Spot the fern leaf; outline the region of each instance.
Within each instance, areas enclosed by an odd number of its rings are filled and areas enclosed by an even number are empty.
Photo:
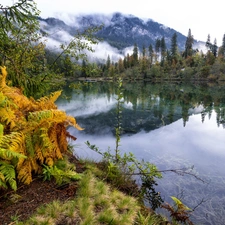
[[[2,87],[2,88],[6,86],[6,81],[7,73],[5,65],[4,67],[0,67],[2,75],[0,77],[0,87]]]
[[[192,210],[190,208],[185,205],[177,198],[173,196],[171,196],[172,199],[175,203],[177,207],[177,210],[181,211],[188,210]]]
[[[2,161],[0,163],[0,170],[1,174],[3,174],[5,178],[5,182],[9,184],[12,189],[15,190],[17,189],[16,176],[15,168],[12,165]]]
[[[32,181],[32,172],[30,160],[25,160],[23,163],[23,165],[19,171],[18,172],[18,177],[17,175],[18,180],[25,184],[30,184]]]

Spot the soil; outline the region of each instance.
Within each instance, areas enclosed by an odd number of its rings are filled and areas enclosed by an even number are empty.
[[[19,221],[23,221],[27,219],[35,212],[37,208],[44,204],[48,204],[54,200],[58,200],[63,202],[68,200],[73,199],[77,189],[77,182],[72,182],[68,184],[59,186],[55,182],[53,179],[50,181],[43,181],[43,178],[37,177],[33,179],[32,184],[28,185],[20,184],[16,192],[11,190],[3,190],[5,191],[0,190],[0,225],[8,225],[13,224],[13,219],[18,219]],[[84,170],[84,166],[73,156],[71,155],[69,159],[70,162],[75,163],[77,172],[81,172]]]

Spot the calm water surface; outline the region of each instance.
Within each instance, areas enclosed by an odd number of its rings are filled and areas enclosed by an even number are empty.
[[[212,86],[192,85],[164,84],[123,83],[123,94],[124,98],[122,118],[123,133],[121,139],[121,152],[133,152],[137,158],[152,162],[161,170],[186,168],[190,168],[191,172],[201,179],[188,175],[182,176],[172,173],[163,173],[163,179],[158,181],[157,191],[160,191],[164,200],[171,203],[170,196],[178,196],[189,208],[195,208],[202,200],[203,202],[200,206],[196,208],[191,218],[196,224],[225,224],[225,131],[224,127],[225,121],[225,87],[217,85]],[[116,124],[115,116],[117,100],[116,99],[116,85],[109,83],[92,83],[75,85],[81,89],[71,89],[66,86],[63,93],[67,98],[60,97],[57,102],[58,108],[64,110],[70,115],[74,116],[77,120],[78,124],[86,129],[82,132],[69,127],[69,132],[77,137],[74,147],[75,154],[83,158],[101,159],[98,154],[88,149],[84,142],[88,141],[97,146],[103,151],[109,148],[113,151],[115,148],[115,134],[114,127]]]

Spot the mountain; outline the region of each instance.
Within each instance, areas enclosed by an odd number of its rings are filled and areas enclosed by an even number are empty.
[[[156,22],[151,19],[146,20],[136,17],[132,15],[126,15],[119,13],[115,13],[111,15],[94,14],[84,15],[70,16],[66,18],[48,18],[46,19],[40,18],[41,26],[42,30],[52,33],[56,33],[50,37],[54,40],[58,41],[62,40],[63,35],[66,40],[66,33],[72,36],[76,34],[77,30],[83,30],[91,26],[95,26],[104,25],[102,29],[96,33],[96,36],[100,38],[111,46],[122,52],[122,50],[128,47],[134,46],[135,42],[141,50],[144,45],[147,49],[151,43],[154,48],[156,39],[164,37],[168,50],[170,47],[172,34],[177,33],[177,40],[179,51],[184,49],[187,36],[184,35],[177,31],[162,24]],[[204,42],[194,40],[194,45],[201,48],[204,44]],[[54,31],[58,30],[58,34]]]

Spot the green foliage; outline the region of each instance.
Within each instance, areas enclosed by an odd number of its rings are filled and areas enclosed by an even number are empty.
[[[1,30],[0,31],[0,64],[8,67],[9,74],[10,74],[8,78],[11,80],[13,86],[21,87],[26,95],[34,95],[36,91],[40,91],[41,82],[44,71],[44,44],[40,41],[42,37],[39,32],[39,24],[37,20],[39,13],[34,2],[35,1],[21,0],[17,3],[10,7],[5,7],[1,6],[0,9],[1,12],[0,17]]]
[[[43,170],[44,180],[50,180],[52,176],[53,177],[54,177],[57,184],[60,185],[64,183],[68,183],[71,180],[79,180],[81,177],[81,175],[77,173],[73,170],[71,169],[63,170],[59,169],[56,165],[50,167],[45,165],[42,166],[44,167]]]
[[[16,174],[14,166],[7,162],[1,161],[0,162],[0,187],[7,188],[8,186],[8,185],[14,190],[16,190],[17,189]]]
[[[34,1],[24,0],[19,0],[17,3],[10,7],[5,7],[0,4],[0,23],[1,27],[0,32],[0,65],[7,66],[9,73],[9,79],[12,85],[21,88],[26,96],[32,96],[36,98],[45,95],[56,86],[56,80],[64,75],[67,76],[74,76],[75,72],[81,70],[78,60],[82,59],[87,60],[85,51],[94,51],[92,46],[98,42],[93,33],[96,33],[102,26],[89,28],[81,33],[78,32],[70,42],[61,44],[61,53],[50,53],[45,48],[45,44],[44,37],[49,34],[40,32],[40,28],[38,18],[40,11],[36,8],[36,4]]]

